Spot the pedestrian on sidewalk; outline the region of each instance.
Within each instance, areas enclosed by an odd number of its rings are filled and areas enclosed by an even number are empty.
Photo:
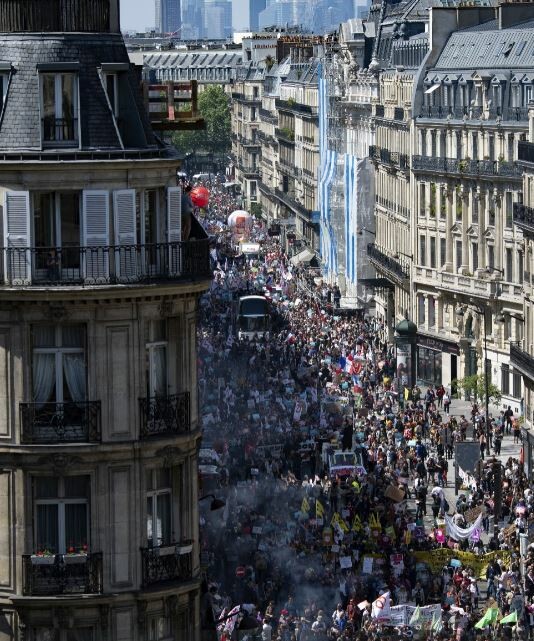
[[[445,394],[445,390],[444,386],[441,384],[436,388],[436,393],[438,408],[440,408],[443,406],[443,402]]]
[[[449,415],[450,411],[451,399],[449,394],[446,390],[442,398],[443,407],[446,414]]]
[[[486,438],[484,432],[481,432],[479,437],[480,457],[483,461],[485,456],[486,442]]]

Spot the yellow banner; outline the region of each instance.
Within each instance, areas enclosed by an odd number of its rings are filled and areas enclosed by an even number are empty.
[[[456,559],[462,562],[462,567],[471,567],[479,578],[485,578],[487,568],[489,563],[497,558],[502,560],[508,565],[511,561],[511,556],[509,552],[505,551],[497,551],[482,555],[477,555],[471,552],[467,552],[445,548],[439,548],[431,551],[416,551],[413,553],[417,561],[428,564],[432,573],[439,573],[445,565],[448,565],[451,559]]]

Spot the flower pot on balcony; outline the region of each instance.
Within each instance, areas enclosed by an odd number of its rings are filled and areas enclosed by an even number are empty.
[[[172,555],[176,553],[176,546],[174,545],[171,545],[167,546],[163,546],[155,549],[157,555],[160,556],[167,556]]]
[[[178,554],[181,555],[187,554],[191,552],[192,552],[192,547],[193,547],[192,543],[181,543],[183,544],[178,544],[176,548]]]
[[[53,555],[44,556],[38,555],[32,555],[31,558],[31,563],[34,565],[53,565],[55,562],[55,556]]]
[[[85,554],[78,554],[74,553],[76,554],[67,554],[63,555],[63,559],[64,563],[69,564],[79,564],[86,563],[87,561],[87,555]]]

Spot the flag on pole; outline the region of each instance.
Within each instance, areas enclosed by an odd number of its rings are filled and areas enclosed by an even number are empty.
[[[306,497],[304,497],[302,501],[301,507],[300,509],[301,513],[305,513],[308,514],[310,510],[309,502],[308,501]]]
[[[482,629],[489,626],[497,620],[498,612],[498,608],[488,608],[482,618],[473,626],[477,629]]]
[[[409,626],[414,626],[420,624],[422,620],[421,610],[419,606],[417,606],[414,611],[409,621]]]
[[[377,598],[372,604],[371,614],[371,618],[389,618],[391,611],[391,605],[390,592],[388,591],[382,595]]]
[[[358,532],[362,531],[363,528],[362,523],[360,517],[356,514],[354,517],[351,530],[353,531],[351,532]]]
[[[432,633],[433,631],[436,635],[440,633],[443,627],[442,619],[441,617],[441,613],[440,613],[436,611],[433,616],[431,627]]]
[[[316,512],[316,518],[323,518],[324,516],[324,507],[319,500],[316,500],[315,504]]]
[[[338,512],[335,512],[332,517],[331,524],[334,528],[337,524],[339,527],[343,532],[344,533],[348,533],[349,529],[347,525],[341,517]]]
[[[517,623],[518,619],[516,610],[515,610],[500,620],[500,624],[515,623]]]

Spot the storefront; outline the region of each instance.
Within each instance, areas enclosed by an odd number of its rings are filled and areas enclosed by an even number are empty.
[[[457,378],[459,349],[457,344],[432,337],[426,335],[418,334],[417,339],[417,381],[423,384],[426,384],[450,386],[451,382]]]

